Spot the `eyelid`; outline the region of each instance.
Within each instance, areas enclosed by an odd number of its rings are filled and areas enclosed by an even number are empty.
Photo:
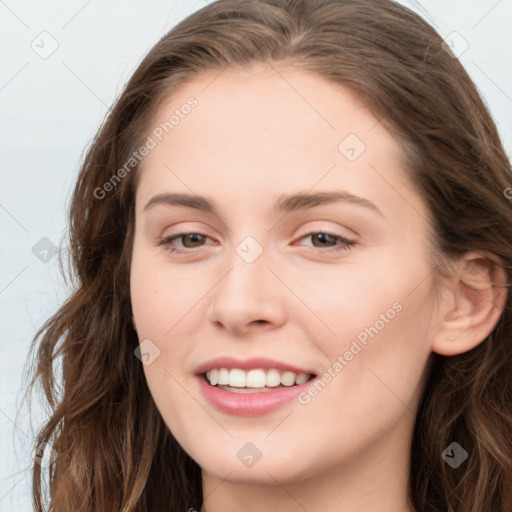
[[[349,232],[353,234],[346,235],[339,232],[334,231],[329,228],[326,228],[322,226],[314,227],[307,230],[300,236],[303,237],[315,233],[324,233],[329,234],[333,236],[338,236],[352,241],[353,236],[357,237],[361,236],[355,230],[347,228],[344,229]],[[214,238],[204,232],[202,228],[188,227],[180,229],[179,228],[176,232],[172,232],[164,237],[162,236],[157,238],[169,238],[173,236],[194,233],[200,234],[207,237]]]
[[[192,234],[196,234],[202,236],[207,239],[213,240],[213,238],[203,232],[199,230],[189,230],[185,231],[180,231],[175,233],[171,233],[167,235],[162,237],[159,241],[159,245],[170,245],[171,241],[182,238],[188,235]],[[197,248],[188,248],[184,247],[180,249],[178,245],[178,249],[174,252],[196,252],[205,246],[201,246]]]
[[[339,241],[339,243],[333,246],[322,247],[306,246],[309,252],[313,252],[320,255],[331,256],[343,251],[348,251],[358,243],[354,240],[350,239],[341,234],[330,232],[332,231],[319,228],[320,229],[313,229],[297,238],[293,245],[303,245],[296,242],[318,234],[327,235]],[[177,246],[177,248],[170,245],[174,240],[182,238],[192,234],[197,234],[207,239],[214,240],[208,235],[198,230],[188,230],[173,233],[161,238],[158,245],[164,246],[167,251],[176,254],[192,254],[204,251],[205,245],[191,248]]]
[[[330,236],[334,238],[338,238],[346,242],[355,243],[355,241],[347,237],[342,234],[320,229],[321,230],[313,230],[306,233],[300,236],[297,240],[301,240],[304,238],[317,234],[325,234]]]
[[[346,235],[340,232],[335,230],[331,230],[330,228],[315,227],[307,230],[297,238],[300,239],[312,234],[317,234],[319,233],[328,234],[334,237],[338,237],[342,238],[346,240],[353,241],[351,235]],[[353,230],[347,230],[352,231]],[[355,236],[355,232],[354,233]]]
[[[191,222],[178,222],[173,225],[169,225],[161,231],[166,235],[157,235],[155,240],[159,241],[176,237],[180,235],[195,234],[199,234],[207,238],[221,240],[221,238],[217,236],[213,236],[207,233],[212,231],[211,229],[202,227],[196,227],[195,224],[203,225],[203,223],[197,223],[193,221]]]
[[[341,234],[335,233],[328,230],[316,229],[311,231],[300,236],[296,241],[300,241],[311,236],[318,234],[324,234],[339,240],[338,244],[330,247],[320,248],[312,246],[306,246],[310,251],[328,256],[334,254],[340,253],[338,252],[349,250],[353,247],[359,243],[352,239],[348,238]],[[295,241],[293,245],[297,245]]]

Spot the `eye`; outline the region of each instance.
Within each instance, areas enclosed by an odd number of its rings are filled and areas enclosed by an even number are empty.
[[[205,234],[197,232],[182,232],[163,238],[158,244],[164,246],[167,250],[174,253],[186,253],[188,249],[192,250],[203,246],[206,239],[211,239]],[[300,238],[301,241],[310,237],[314,248],[323,249],[327,249],[320,252],[333,252],[349,250],[356,242],[347,239],[343,236],[325,232],[312,232]],[[182,240],[177,249],[173,243],[178,240]],[[179,250],[180,247],[186,250]],[[321,245],[314,245],[318,243]]]
[[[317,248],[323,248],[328,250],[322,252],[340,251],[345,250],[350,250],[353,245],[355,245],[355,242],[347,239],[343,236],[325,232],[311,232],[306,235],[299,240],[303,240],[310,237],[314,247]],[[315,242],[319,242],[321,244],[319,246],[315,246]],[[336,245],[336,240],[338,242]]]
[[[180,250],[171,244],[176,240],[182,240],[181,248],[188,249],[193,249],[201,246],[205,239],[209,238],[208,236],[202,233],[196,232],[182,232],[163,238],[158,244],[164,246],[168,251],[173,252],[179,253],[188,251],[184,250]]]

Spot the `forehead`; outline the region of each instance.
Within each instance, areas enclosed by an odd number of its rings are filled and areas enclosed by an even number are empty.
[[[243,144],[246,153],[259,155],[259,143],[265,143],[267,150],[277,148],[282,152],[295,150],[304,153],[311,145],[317,148],[316,154],[333,148],[337,151],[338,143],[350,134],[359,136],[363,143],[371,142],[374,147],[379,143],[384,150],[398,150],[394,139],[382,129],[373,130],[379,127],[379,122],[356,94],[347,88],[329,81],[314,72],[289,67],[261,66],[251,71],[230,67],[221,71],[202,73],[180,87],[161,104],[154,121],[155,127],[164,124],[172,117],[173,111],[179,114],[180,109],[190,110],[185,105],[193,97],[197,103],[190,113],[173,120],[178,122],[172,129],[174,142],[177,146],[181,140],[192,137],[220,150],[229,143],[230,147]],[[306,148],[301,144],[306,139],[311,142]]]
[[[233,68],[200,74],[178,89],[161,104],[152,123],[152,133],[162,127],[173,125],[144,159],[140,168],[140,194],[163,192],[162,187],[208,195],[208,191],[214,190],[226,197],[230,196],[250,200],[255,196],[278,196],[284,191],[310,190],[313,186],[323,189],[347,189],[358,195],[384,195],[396,200],[396,191],[385,184],[379,171],[384,171],[407,187],[406,175],[400,168],[401,149],[397,141],[353,92],[314,73],[292,68],[279,68],[272,66],[249,71]],[[193,103],[193,108],[185,107]]]

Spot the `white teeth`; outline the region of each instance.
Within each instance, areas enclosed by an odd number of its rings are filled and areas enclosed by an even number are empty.
[[[247,387],[256,388],[266,387],[266,379],[265,372],[261,369],[254,369],[256,370],[251,370],[247,373],[246,384]]]
[[[280,371],[276,369],[270,369],[265,371],[264,369],[254,369],[247,372],[243,370],[235,368],[230,369],[222,368],[217,368],[206,372],[206,376],[211,385],[227,386],[235,388],[257,388],[259,389],[276,387],[280,385],[288,387],[305,383],[310,378],[310,374],[302,373],[297,374],[290,371]]]
[[[302,374],[298,374],[295,379],[295,383],[298,385],[304,383],[309,379],[309,375],[304,373],[300,373]]]
[[[218,384],[221,385],[228,385],[229,383],[229,371],[225,368],[220,368],[218,372]]]
[[[228,385],[232,387],[246,387],[246,372],[240,369],[232,368],[229,372],[229,383]]]
[[[295,383],[295,379],[296,375],[294,372],[286,371],[281,375],[281,383],[285,386],[293,386]]]
[[[212,385],[216,385],[218,382],[218,371],[217,369],[213,369],[209,371],[209,376],[207,373],[207,377]]]
[[[275,369],[271,369],[267,371],[266,378],[266,386],[269,387],[275,387],[280,385],[281,383],[281,376],[279,371]]]

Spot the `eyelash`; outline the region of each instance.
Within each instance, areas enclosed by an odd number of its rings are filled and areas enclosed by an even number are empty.
[[[329,247],[324,250],[320,248],[313,247],[313,249],[320,249],[321,253],[339,252],[344,251],[349,251],[352,247],[356,245],[356,242],[350,240],[340,235],[324,231],[314,231],[306,234],[299,239],[302,240],[313,235],[321,234],[329,236],[342,242],[336,247]],[[170,252],[179,254],[184,253],[193,252],[194,248],[186,248],[186,250],[179,250],[171,246],[171,242],[177,239],[182,238],[188,235],[199,235],[206,238],[210,238],[205,233],[195,232],[183,232],[168,236],[162,239],[159,244],[163,246]]]

